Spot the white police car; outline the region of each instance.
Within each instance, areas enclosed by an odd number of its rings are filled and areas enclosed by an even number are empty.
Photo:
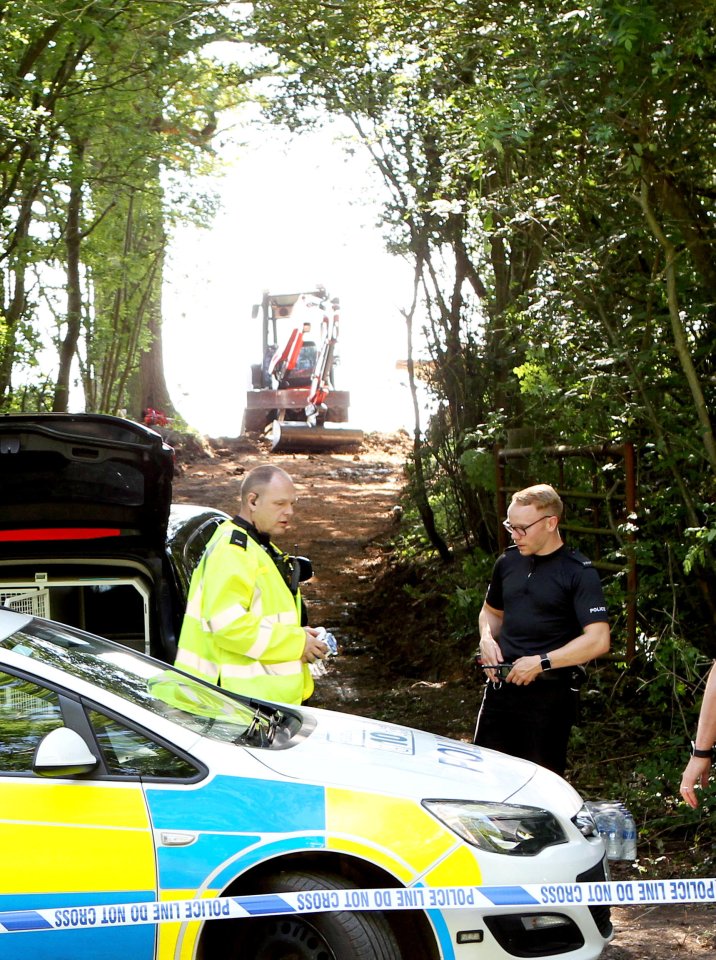
[[[558,956],[582,960],[598,957],[612,933],[608,907],[512,899],[496,893],[478,902],[473,888],[604,880],[606,872],[605,848],[579,795],[559,777],[530,763],[412,729],[315,709],[277,706],[233,697],[126,647],[62,625],[6,609],[0,612],[0,958],[138,960],[460,960]],[[282,892],[301,893],[304,912],[226,920],[223,897],[252,897],[256,905]],[[357,910],[367,890],[394,890],[393,910]]]

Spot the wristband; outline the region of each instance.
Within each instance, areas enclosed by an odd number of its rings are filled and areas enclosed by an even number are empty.
[[[714,747],[707,749],[699,749],[695,747],[694,740],[691,743],[691,755],[696,758],[706,759],[707,758],[713,761],[716,759],[716,751]]]

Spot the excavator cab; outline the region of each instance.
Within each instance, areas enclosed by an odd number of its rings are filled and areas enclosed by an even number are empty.
[[[262,364],[252,364],[252,390],[247,393],[242,433],[264,433],[270,425],[273,451],[281,450],[352,449],[361,444],[363,432],[347,426],[349,392],[334,390],[334,368],[337,362],[336,347],[339,329],[339,298],[329,299],[324,287],[309,292],[275,295],[265,291],[261,305],[255,304],[252,315],[255,320],[261,313],[263,353]]]
[[[256,390],[265,389],[272,389],[276,386],[281,388],[310,386],[312,374],[318,355],[318,347],[313,340],[304,341],[297,358],[295,368],[287,372],[281,381],[277,385],[272,376],[271,365],[278,350],[278,344],[269,344],[264,353],[263,362],[259,364],[252,364],[252,388]]]

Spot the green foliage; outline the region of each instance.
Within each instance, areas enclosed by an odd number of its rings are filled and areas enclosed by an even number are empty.
[[[546,364],[536,359],[531,359],[517,367],[513,371],[519,382],[522,393],[532,399],[537,404],[547,400],[551,400],[559,391],[558,385],[553,375]]]
[[[712,544],[716,544],[716,526],[705,524],[696,528],[686,528],[684,532],[687,539],[687,544],[690,543],[683,561],[684,571],[688,574],[692,573],[697,566],[704,566],[708,565],[713,555]],[[712,504],[704,504],[703,511],[706,516],[711,512]]]
[[[466,481],[472,486],[492,493],[496,491],[495,462],[492,450],[478,449],[467,449],[460,457],[460,465],[464,471]]]
[[[59,354],[58,390],[67,386],[69,363],[80,358],[88,408],[113,412],[128,402],[129,384],[140,368],[141,355],[151,353],[160,333],[158,310],[162,258],[166,241],[165,226],[184,216],[206,220],[211,210],[197,195],[178,202],[170,214],[163,206],[162,172],[205,173],[210,169],[211,143],[219,111],[241,100],[245,76],[236,66],[222,67],[203,49],[217,39],[240,38],[240,20],[222,3],[179,0],[157,4],[152,0],[117,6],[98,0],[80,4],[73,0],[44,4],[30,2],[5,6],[0,44],[0,174],[0,223],[4,240],[0,255],[8,271],[0,305],[9,321],[0,351],[0,396],[12,405],[13,379],[33,377],[21,364],[23,323],[48,345],[36,308],[27,294],[32,279],[45,294],[53,271],[66,270],[63,297],[46,292],[58,326],[52,337]],[[86,327],[90,349],[82,356],[81,323]]]
[[[478,616],[484,600],[492,569],[494,557],[478,550],[467,554],[463,558],[448,595],[447,618],[451,636],[457,641],[463,651],[470,648],[477,649],[479,643]]]

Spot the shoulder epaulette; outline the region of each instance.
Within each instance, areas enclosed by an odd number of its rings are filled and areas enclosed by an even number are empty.
[[[231,545],[235,545],[247,550],[248,536],[245,530],[235,529],[231,534],[230,541]]]
[[[566,552],[566,556],[578,563],[584,567],[592,567],[592,561],[575,549],[571,549]]]

